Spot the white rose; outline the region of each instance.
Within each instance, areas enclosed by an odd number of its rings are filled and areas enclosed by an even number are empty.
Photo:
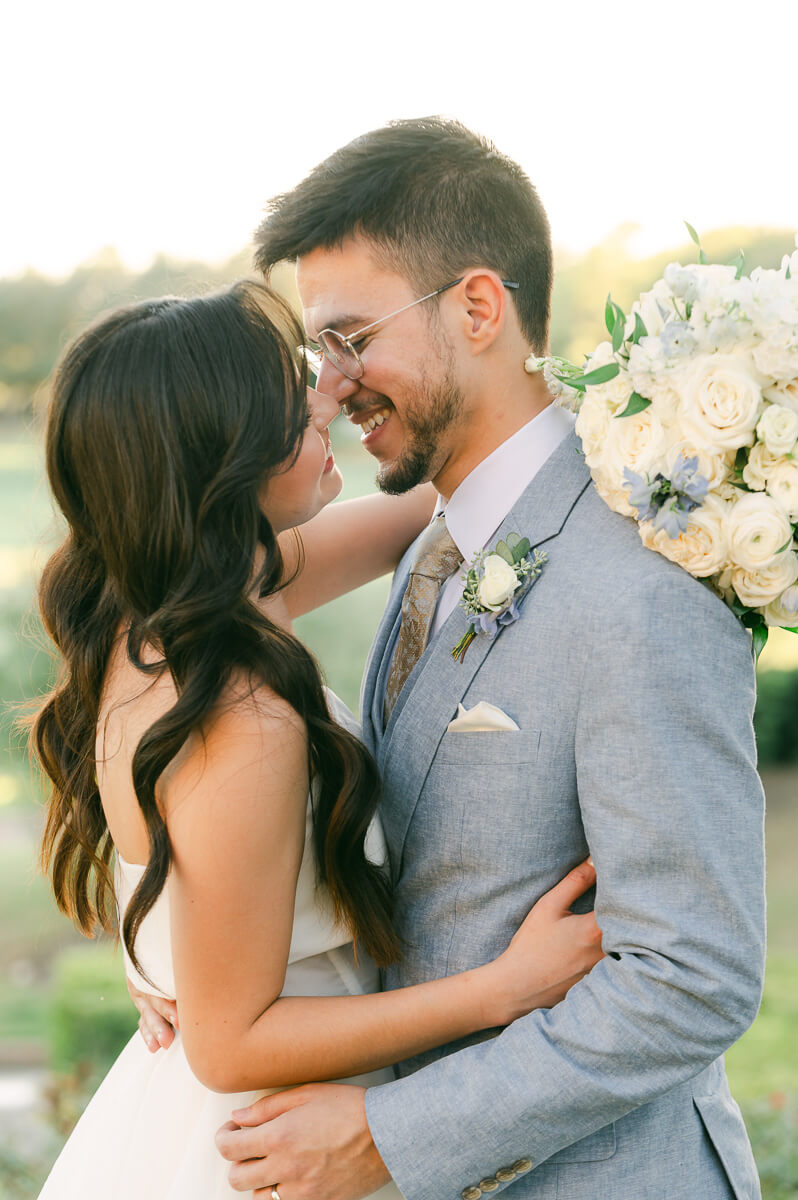
[[[798,439],[798,413],[776,404],[769,404],[765,409],[757,426],[757,435],[763,441],[770,452],[775,455],[783,455],[791,453]]]
[[[682,380],[681,422],[686,436],[696,444],[722,452],[753,444],[755,427],[759,418],[763,402],[759,381],[747,355],[702,355],[686,368]]]
[[[781,455],[775,455],[770,452],[764,442],[757,442],[751,449],[747,463],[743,470],[743,480],[748,487],[756,491],[762,491],[766,488],[768,479],[777,466],[787,460]]]
[[[726,517],[727,533],[729,539],[730,557],[734,565],[748,571],[760,571],[773,565],[775,559],[792,538],[792,527],[784,511],[770,496],[759,493],[742,495],[730,509]]]
[[[798,378],[779,381],[768,387],[763,387],[763,396],[769,401],[798,413]]]
[[[589,467],[598,465],[607,437],[610,422],[614,411],[608,404],[598,388],[588,388],[575,424],[575,430],[582,442],[586,462]]]
[[[768,626],[773,626],[791,628],[798,628],[798,586],[791,586],[778,597],[767,605],[764,610],[765,619]]]
[[[598,493],[611,510],[623,516],[637,518],[637,510],[629,503],[629,492],[621,486],[616,475],[612,475],[599,465],[591,470],[595,486]]]
[[[478,587],[478,595],[482,604],[491,611],[499,611],[520,586],[520,581],[517,577],[514,569],[499,554],[490,554],[483,560],[483,575]]]
[[[646,547],[657,552],[682,567],[695,577],[704,578],[717,574],[725,567],[728,557],[728,544],[725,524],[726,504],[710,495],[700,507],[689,515],[687,530],[675,538],[670,538],[665,530],[655,530],[652,522],[642,523],[639,527],[640,537]]]
[[[610,485],[621,488],[624,480],[624,466],[640,474],[655,474],[664,464],[663,459],[667,444],[663,426],[651,405],[641,412],[629,417],[613,417],[610,422],[600,465],[608,473]]]
[[[615,354],[612,348],[611,342],[605,340],[597,345],[594,351],[587,355],[584,368],[586,372],[591,371],[616,361]]]
[[[733,572],[732,579],[734,589],[741,602],[750,607],[761,607],[776,600],[798,580],[798,556],[791,552],[786,552],[778,557],[770,566],[754,571],[738,568]]]
[[[792,521],[798,521],[798,462],[791,459],[784,459],[772,471],[767,482],[767,491],[770,496],[779,503],[789,516]]]

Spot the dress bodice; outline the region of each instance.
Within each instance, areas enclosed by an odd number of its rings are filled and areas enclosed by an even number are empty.
[[[292,933],[283,995],[309,995],[340,994],[342,982],[346,991],[352,993],[371,992],[378,988],[376,967],[361,951],[355,965],[349,930],[336,921],[328,894],[317,882],[312,840],[312,791],[307,802],[304,851],[297,880]],[[175,999],[175,983],[172,953],[167,879],[165,886],[139,928],[136,943],[137,956],[150,982],[137,971],[123,946],[126,974],[139,990]],[[123,913],[145,870],[144,866],[127,862],[117,855],[115,881],[118,910]],[[366,844],[367,856],[374,862],[384,862],[387,855],[380,826],[376,822],[371,825]],[[356,720],[340,699],[328,691],[328,701],[333,717],[357,736],[360,732]]]

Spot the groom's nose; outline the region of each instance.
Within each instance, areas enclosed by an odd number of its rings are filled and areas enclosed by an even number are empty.
[[[344,406],[348,400],[357,390],[359,386],[359,380],[351,380],[330,363],[328,359],[323,356],[316,382],[316,390],[334,399],[340,406]]]

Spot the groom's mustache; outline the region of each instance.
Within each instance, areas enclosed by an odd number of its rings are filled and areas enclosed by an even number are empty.
[[[350,399],[340,404],[340,412],[348,419],[356,423],[379,410],[393,407],[391,403],[386,397],[376,396],[365,401],[354,402]]]

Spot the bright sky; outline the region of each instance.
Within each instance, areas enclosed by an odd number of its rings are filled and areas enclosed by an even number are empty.
[[[444,112],[487,134],[527,169],[550,213],[556,244],[577,250],[588,247],[623,222],[636,222],[641,252],[680,241],[685,217],[700,230],[730,224],[798,226],[795,65],[798,24],[797,0],[618,0],[614,2],[427,0],[302,0],[138,0],[134,5],[98,0],[17,0],[4,14],[0,60],[3,183],[0,187],[0,275],[16,274],[29,266],[58,275],[112,244],[132,267],[144,267],[156,251],[219,261],[246,246],[267,197],[290,186],[339,144],[392,118]]]

